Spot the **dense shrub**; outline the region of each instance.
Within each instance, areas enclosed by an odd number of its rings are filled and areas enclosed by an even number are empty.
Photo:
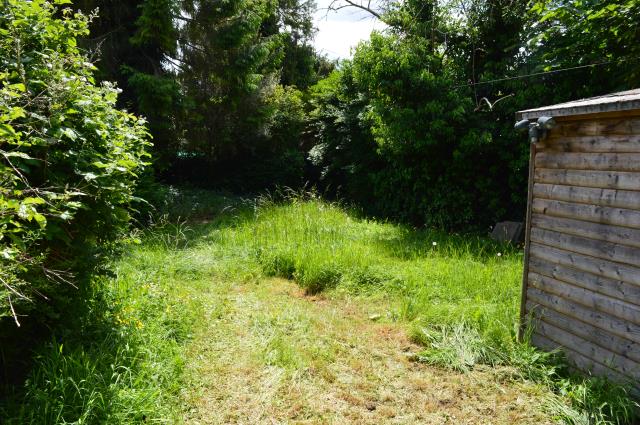
[[[389,26],[384,34],[375,34],[356,49],[353,59],[342,64],[339,71],[310,88],[312,121],[316,142],[309,157],[317,165],[315,178],[324,186],[361,205],[369,212],[408,221],[453,229],[483,230],[504,219],[524,220],[529,146],[525,135],[516,133],[513,128],[515,111],[638,87],[638,30],[634,24],[640,11],[637,2],[564,0],[556,1],[517,2],[497,0],[473,0],[462,4],[425,0],[390,2],[381,19]]]
[[[471,100],[465,93],[451,89],[453,82],[447,75],[442,58],[432,53],[428,40],[374,34],[369,41],[359,46],[352,61],[343,64],[342,70],[311,89],[312,120],[318,134],[318,143],[310,151],[310,158],[320,168],[319,179],[325,186],[339,188],[341,194],[360,203],[371,212],[415,223],[454,228],[485,225],[492,219],[503,215],[508,201],[501,199],[501,192],[491,187],[501,180],[495,177],[506,173],[498,167],[499,158],[492,157],[492,135],[476,123]]]
[[[241,192],[251,192],[283,186],[296,188],[302,186],[304,179],[305,158],[303,148],[303,133],[306,122],[306,117],[302,92],[293,87],[286,87],[276,84],[266,89],[263,95],[263,121],[260,125],[262,134],[256,136],[248,134],[244,140],[238,140],[232,155],[213,159],[202,152],[182,152],[163,176],[167,181],[177,184],[189,183],[198,187],[223,188]]]
[[[94,67],[76,44],[77,37],[88,35],[89,17],[60,7],[69,0],[42,1],[4,0],[0,15],[0,190],[0,316],[13,315],[17,323],[21,314],[57,316],[75,292],[69,292],[101,264],[106,251],[110,250],[129,221],[129,209],[137,177],[143,168],[148,144],[145,121],[115,108],[118,90],[111,84],[96,85],[92,76]]]

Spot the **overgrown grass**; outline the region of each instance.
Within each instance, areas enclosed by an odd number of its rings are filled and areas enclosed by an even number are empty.
[[[326,203],[311,195],[289,198],[286,202],[278,203],[263,198],[255,208],[255,218],[239,220],[230,227],[220,228],[219,223],[211,223],[199,243],[200,250],[221,250],[237,259],[244,260],[245,269],[257,270],[266,275],[293,279],[310,293],[335,288],[340,291],[388,294],[393,305],[386,314],[395,319],[418,323],[425,326],[469,324],[485,338],[490,338],[498,344],[511,344],[517,331],[516,314],[519,307],[519,301],[522,254],[519,250],[478,237],[443,234],[436,231],[418,230],[393,224],[357,218],[338,205]]]
[[[638,415],[638,404],[631,399],[624,387],[599,379],[589,379],[571,373],[559,353],[543,353],[516,340],[522,267],[522,251],[511,246],[499,244],[483,237],[449,234],[359,218],[340,205],[324,202],[312,194],[295,194],[278,203],[271,198],[262,198],[253,206],[255,217],[250,219],[240,213],[238,221],[222,229],[215,222],[204,234],[200,247],[204,250],[221,250],[244,262],[246,270],[294,280],[310,293],[331,289],[353,293],[382,294],[389,299],[388,319],[407,322],[415,340],[426,346],[418,360],[457,370],[468,370],[478,364],[511,366],[514,379],[531,379],[549,386],[561,399],[550,398],[549,405],[559,419],[569,423],[631,423]]]
[[[176,423],[181,408],[178,396],[181,386],[190,384],[182,377],[185,343],[190,339],[213,278],[222,281],[259,282],[263,276],[276,276],[294,280],[309,293],[329,290],[335,293],[385,299],[386,310],[380,312],[380,319],[405,323],[415,340],[425,347],[415,360],[461,371],[473,369],[478,364],[507,367],[510,379],[533,380],[549,387],[557,395],[549,398],[548,408],[567,423],[631,423],[638,413],[638,405],[629,398],[623,388],[600,380],[572,376],[556,353],[543,353],[516,341],[522,257],[520,250],[479,237],[447,234],[366,219],[337,204],[326,203],[311,193],[246,200],[203,192],[170,192],[171,199],[152,219],[149,228],[132,235],[131,240],[141,240],[141,245],[131,245],[126,255],[114,264],[115,278],[96,283],[89,307],[79,316],[77,326],[61,334],[37,352],[34,368],[24,387],[4,409],[4,423]],[[296,365],[302,355],[291,350],[285,333],[275,333],[261,354],[267,364]]]
[[[164,246],[152,238],[140,246],[129,246],[131,252],[114,265],[115,277],[96,280],[86,297],[88,303],[71,312],[71,325],[55,330],[51,341],[35,351],[31,374],[22,387],[0,404],[0,422],[8,424],[86,424],[177,423],[181,413],[176,401],[183,385],[182,374],[184,366],[184,344],[190,337],[191,325],[198,313],[200,302],[188,293],[184,285],[175,283],[184,281],[177,263],[166,262],[176,245],[181,243],[178,235],[156,233],[163,242],[174,241]]]
[[[185,322],[180,316],[189,310],[172,309],[163,289],[149,284],[132,280],[130,276],[123,276],[100,289],[102,299],[93,301],[92,310],[87,316],[78,318],[80,322],[76,327],[57,332],[49,343],[36,351],[32,371],[22,390],[3,409],[3,423],[14,424],[86,424],[101,423],[126,424],[134,422],[171,423],[175,415],[174,405],[170,401],[180,389],[180,378],[183,365],[180,342],[188,328],[175,325]]]

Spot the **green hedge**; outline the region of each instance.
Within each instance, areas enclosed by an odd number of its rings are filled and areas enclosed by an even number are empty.
[[[485,229],[496,221],[507,217],[519,219],[524,209],[524,196],[511,196],[523,190],[526,179],[526,138],[514,135],[510,139],[506,133],[495,139],[492,119],[474,112],[474,104],[467,90],[453,90],[454,83],[441,56],[432,52],[430,41],[420,38],[411,39],[374,33],[369,41],[359,45],[352,60],[342,64],[341,70],[310,89],[311,122],[317,135],[316,144],[311,150],[310,158],[319,170],[318,179],[322,185],[363,206],[367,212],[413,223],[453,229]],[[483,118],[488,118],[489,126],[483,122]]]
[[[96,85],[92,75],[95,68],[76,44],[76,38],[87,35],[89,18],[64,7],[68,0],[42,1],[4,0],[0,12],[0,316],[5,324],[12,317],[19,324],[23,315],[47,322],[60,314],[79,292],[74,289],[102,264],[106,253],[112,248],[129,221],[129,210],[137,178],[145,164],[148,135],[144,120],[115,108],[118,89],[110,84]]]

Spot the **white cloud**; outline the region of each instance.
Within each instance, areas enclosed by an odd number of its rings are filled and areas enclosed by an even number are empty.
[[[315,36],[314,45],[319,52],[327,54],[331,59],[342,58],[347,58],[351,56],[351,49],[357,45],[360,41],[368,39],[373,30],[383,30],[386,26],[377,19],[373,18],[365,12],[352,8],[347,8],[337,11],[331,11],[327,12],[327,8],[332,0],[318,0],[317,5],[318,9],[314,16],[314,23],[318,31]]]

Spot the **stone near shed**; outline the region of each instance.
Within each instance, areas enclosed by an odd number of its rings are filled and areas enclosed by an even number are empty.
[[[491,234],[491,238],[497,241],[504,242],[509,242],[513,244],[516,244],[522,241],[523,231],[524,227],[522,222],[508,221],[500,222],[496,224]]]

